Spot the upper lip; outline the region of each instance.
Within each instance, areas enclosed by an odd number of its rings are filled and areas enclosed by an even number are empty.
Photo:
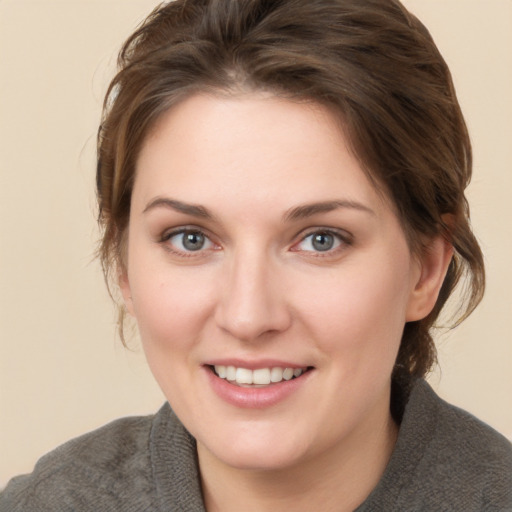
[[[264,368],[272,368],[276,367],[297,369],[295,368],[305,368],[310,367],[310,365],[276,359],[269,359],[247,360],[236,358],[220,358],[210,360],[203,363],[207,366],[233,366],[239,368],[251,369],[252,370]]]

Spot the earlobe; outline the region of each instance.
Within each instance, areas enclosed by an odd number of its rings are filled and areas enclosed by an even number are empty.
[[[133,300],[132,298],[131,289],[127,273],[127,271],[123,269],[119,274],[118,282],[122,293],[123,299],[126,309],[130,315],[134,316]]]
[[[451,260],[453,256],[453,245],[444,237],[440,234],[425,248],[419,260],[420,269],[419,276],[414,284],[407,310],[406,321],[416,321],[425,318],[433,309],[438,297]]]

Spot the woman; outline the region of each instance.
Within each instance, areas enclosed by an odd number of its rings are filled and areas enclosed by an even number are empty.
[[[480,300],[484,284],[483,257],[469,226],[464,190],[471,175],[471,147],[448,70],[425,28],[396,1],[194,1],[163,4],[127,42],[120,55],[120,71],[110,86],[99,133],[97,185],[103,238],[100,254],[107,276],[121,287],[125,310],[136,319],[149,366],[169,402],[153,417],[121,420],[66,445],[42,459],[31,476],[14,479],[1,497],[1,510],[298,510],[506,510],[512,507],[512,453],[509,442],[470,416],[441,401],[422,379],[436,359],[430,329],[463,274],[468,281],[461,319],[471,312]]]

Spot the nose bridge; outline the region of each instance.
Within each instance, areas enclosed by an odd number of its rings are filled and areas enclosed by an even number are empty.
[[[225,279],[221,296],[216,313],[218,325],[237,339],[248,341],[256,339],[262,334],[284,330],[290,321],[283,292],[280,283],[277,265],[268,254],[266,250],[253,244],[247,244],[232,253],[231,257],[225,259]]]

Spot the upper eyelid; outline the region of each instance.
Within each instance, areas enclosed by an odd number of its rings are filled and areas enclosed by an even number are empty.
[[[166,230],[158,237],[157,241],[167,252],[183,258],[198,258],[205,257],[207,252],[217,249],[218,245],[205,231],[204,229],[195,227],[185,226],[183,227],[170,228]],[[204,236],[211,246],[205,248],[201,247],[198,251],[185,250],[181,249],[173,244],[169,242],[173,237],[187,233],[187,232],[198,233]]]
[[[210,234],[205,229],[194,226],[181,226],[183,227],[170,228],[163,231],[158,237],[158,242],[164,243],[169,241],[172,238],[178,235],[186,233],[198,233],[204,236],[211,244],[218,245],[218,244]]]
[[[294,241],[291,245],[289,249],[291,252],[295,252],[307,254],[312,257],[319,258],[317,257],[326,258],[333,257],[353,245],[353,235],[345,230],[337,228],[316,227],[307,229],[298,234]],[[322,233],[335,236],[338,239],[339,245],[331,249],[324,251],[304,250],[299,247],[305,240],[313,235]]]
[[[180,226],[169,228],[163,230],[160,236],[163,239],[167,239],[171,237],[182,233],[189,232],[195,232],[203,234],[206,237],[211,240],[212,236],[209,231],[201,227],[193,225],[183,225],[185,226]]]
[[[332,234],[347,242],[352,241],[353,235],[349,232],[343,229],[339,228],[327,227],[323,227],[319,226],[319,227],[308,228],[298,233],[296,237],[301,241],[310,236],[319,233],[325,233]]]
[[[304,240],[308,237],[318,233],[327,233],[336,236],[346,243],[352,243],[353,235],[345,229],[332,227],[320,226],[315,226],[300,230],[293,238],[292,246],[296,245]],[[187,232],[196,232],[200,233],[213,243],[217,245],[220,245],[219,241],[215,239],[218,238],[207,229],[193,224],[189,224],[165,229],[159,236],[159,241],[167,241],[172,237]]]

